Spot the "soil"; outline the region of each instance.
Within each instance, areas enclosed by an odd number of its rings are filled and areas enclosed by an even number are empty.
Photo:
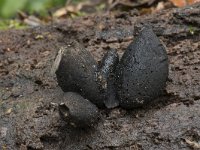
[[[97,15],[89,16],[72,20],[69,19],[59,23],[23,30],[0,31],[0,149],[8,150],[12,149],[31,150],[36,149],[53,150],[100,149],[137,149],[151,150],[158,149],[198,149],[200,141],[200,33],[200,3],[185,8],[165,10],[152,15],[139,16],[135,11],[127,13]],[[69,39],[73,39],[83,43],[87,50],[91,52],[98,62],[104,53],[110,48],[115,48],[121,56],[126,48],[141,28],[143,24],[148,24],[152,25],[154,31],[166,46],[169,59],[169,78],[167,82],[166,93],[163,97],[160,97],[142,108],[127,111],[120,108],[109,110],[102,109],[98,124],[91,129],[75,129],[68,126],[59,118],[57,107],[57,103],[62,101],[61,97],[63,94],[62,90],[58,87],[55,76],[50,74],[53,61],[60,47],[65,45]]]

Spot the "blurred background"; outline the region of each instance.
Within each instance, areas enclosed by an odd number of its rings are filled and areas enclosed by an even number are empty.
[[[16,28],[18,29],[23,28],[27,26],[36,26],[54,21],[58,21],[67,18],[73,18],[77,17],[91,14],[108,13],[114,13],[122,11],[127,11],[134,10],[138,11],[139,15],[154,13],[161,10],[174,7],[183,7],[200,1],[200,0],[0,0],[0,29]]]

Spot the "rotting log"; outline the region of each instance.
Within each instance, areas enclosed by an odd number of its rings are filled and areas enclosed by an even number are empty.
[[[150,15],[144,16],[138,16],[131,13],[123,13],[115,15],[91,16],[80,19],[72,20],[67,20],[62,23],[36,28],[18,31],[14,30],[0,32],[0,92],[0,144],[1,148],[14,149],[24,148],[51,149],[82,149],[86,148],[97,149],[105,149],[114,148],[123,149],[132,147],[136,149],[189,149],[190,143],[199,143],[200,117],[200,96],[199,92],[200,86],[200,70],[199,66],[200,62],[200,55],[199,51],[200,39],[200,3],[184,8],[167,10]],[[60,119],[57,108],[55,103],[61,102],[63,93],[57,85],[56,79],[50,75],[51,66],[59,48],[66,45],[68,39],[75,39],[82,42],[87,50],[89,50],[97,60],[101,60],[102,54],[111,48],[115,48],[121,56],[126,47],[134,38],[143,24],[149,24],[153,26],[153,29],[166,46],[170,64],[169,67],[169,78],[166,89],[167,95],[144,107],[130,112],[120,109],[114,109],[110,111],[101,111],[101,120],[97,126],[88,130],[75,130],[66,126]],[[42,39],[36,39],[36,35],[43,35]]]

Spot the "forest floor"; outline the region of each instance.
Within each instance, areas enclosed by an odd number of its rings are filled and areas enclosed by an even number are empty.
[[[106,149],[137,149],[151,150],[178,149],[200,149],[200,16],[200,3],[183,8],[176,8],[159,12],[153,14],[140,16],[136,11],[115,14],[93,15],[75,19],[69,19],[62,22],[23,30],[16,30],[0,31],[0,149],[5,150],[13,150],[17,149],[24,150],[42,149],[47,150],[55,150]],[[52,64],[59,49],[66,44],[69,39],[73,39],[82,42],[87,50],[91,52],[97,61],[101,59],[102,55],[110,48],[116,48],[121,57],[128,44],[132,41],[139,30],[144,24],[148,24],[152,25],[154,31],[166,46],[169,59],[169,78],[167,82],[166,95],[155,100],[147,106],[129,111],[118,108],[110,110],[102,109],[99,122],[94,128],[86,130],[80,129],[74,129],[65,125],[60,119],[55,103],[61,102],[62,90],[58,87],[55,76],[50,74]]]

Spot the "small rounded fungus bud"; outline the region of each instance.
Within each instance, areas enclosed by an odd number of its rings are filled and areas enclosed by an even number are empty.
[[[59,111],[61,118],[74,127],[87,127],[92,126],[97,122],[98,118],[98,108],[92,103],[88,100],[83,98],[83,97],[76,93],[72,92],[68,92],[64,94],[63,98],[63,102],[59,104]]]

